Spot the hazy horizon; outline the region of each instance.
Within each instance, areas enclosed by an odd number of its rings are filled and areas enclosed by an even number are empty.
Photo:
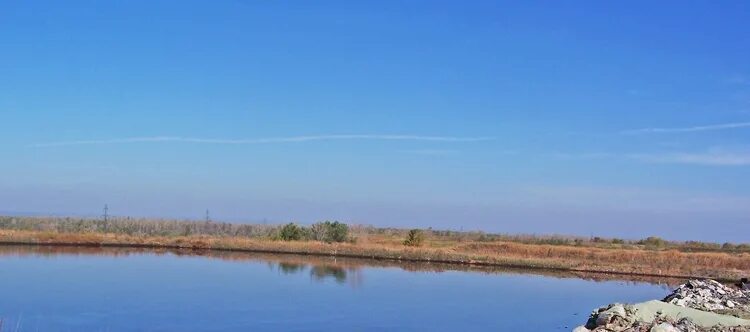
[[[0,156],[0,212],[98,216],[106,203],[114,215],[201,219],[207,209],[219,221],[297,221],[305,223],[327,219],[379,226],[477,230],[506,233],[589,235],[634,238],[657,235],[668,239],[745,242],[750,229],[750,50],[750,2],[708,2],[549,3],[478,1],[474,2],[324,1],[318,3],[229,1],[159,1],[118,3],[41,1],[0,3]]]

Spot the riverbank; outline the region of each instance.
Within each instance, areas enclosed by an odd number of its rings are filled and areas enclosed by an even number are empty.
[[[189,236],[142,236],[101,232],[75,233],[43,231],[0,230],[0,244],[27,245],[60,245],[116,247],[207,249],[225,251],[238,251],[311,255],[454,264],[545,269],[553,270],[686,278],[708,278],[724,280],[735,280],[750,274],[750,253],[698,252],[684,252],[672,250],[585,247],[519,243],[500,241],[474,241],[427,243],[421,247],[416,247],[385,243],[376,239],[364,239],[355,243],[328,243],[316,241],[283,241],[242,237],[193,235]]]

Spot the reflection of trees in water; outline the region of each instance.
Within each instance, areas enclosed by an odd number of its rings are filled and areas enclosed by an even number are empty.
[[[309,264],[281,261],[274,264],[272,262],[269,266],[274,269],[285,275],[298,274],[303,273],[309,269],[309,274],[312,279],[319,282],[323,282],[327,280],[332,280],[339,284],[349,284],[355,287],[361,286],[363,278],[359,267],[340,265],[335,265],[335,260],[329,264]]]
[[[361,267],[396,267],[409,272],[431,272],[458,271],[490,274],[521,275],[530,274],[558,278],[574,278],[597,282],[608,281],[620,281],[633,284],[644,283],[663,285],[666,289],[675,287],[686,280],[682,278],[676,278],[579,272],[555,270],[517,268],[497,266],[467,265],[427,262],[417,262],[322,256],[311,255],[277,254],[234,251],[155,248],[63,246],[0,245],[0,256],[33,256],[52,257],[61,255],[72,256],[102,256],[125,257],[132,255],[149,255],[181,257],[206,257],[229,261],[266,263],[271,270],[277,270],[283,274],[295,274],[302,273],[310,267],[319,271],[311,271],[311,278],[321,281],[331,277],[339,283],[343,280],[356,287],[362,284],[363,274]],[[344,273],[325,272],[331,267],[342,269]],[[327,265],[329,268],[320,268]]]
[[[294,263],[288,262],[279,262],[278,265],[278,269],[281,273],[286,274],[293,274],[302,272],[305,270],[306,266],[305,264]]]
[[[313,266],[310,272],[311,277],[316,280],[322,281],[329,277],[333,279],[338,283],[342,284],[346,282],[347,278],[347,271],[343,268],[334,266],[326,265],[319,265],[317,266]]]

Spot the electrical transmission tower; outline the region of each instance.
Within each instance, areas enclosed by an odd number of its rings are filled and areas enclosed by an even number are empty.
[[[106,203],[104,207],[104,211],[103,218],[104,222],[107,222],[109,217],[108,211],[109,209],[108,210],[108,206]]]
[[[207,223],[211,222],[210,213],[209,215],[209,211],[207,208],[205,215],[205,220]]]

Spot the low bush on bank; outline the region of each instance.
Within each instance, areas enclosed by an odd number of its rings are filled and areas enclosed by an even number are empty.
[[[285,241],[293,241],[302,240],[305,232],[302,228],[297,225],[293,223],[285,224],[281,229],[279,233],[279,239]]]
[[[349,227],[345,223],[326,221],[316,223],[308,227],[301,226],[291,223],[284,225],[279,231],[278,239],[285,241],[291,241],[308,240],[319,241],[328,243],[341,242],[356,242],[354,239],[349,237]]]
[[[638,241],[638,244],[643,245],[647,247],[658,248],[662,248],[666,246],[667,242],[663,239],[658,237],[652,236],[645,239]]]
[[[336,221],[332,222],[328,221],[313,224],[310,228],[310,232],[312,235],[312,239],[329,243],[336,242],[345,242],[349,240],[349,228],[347,224]]]
[[[422,245],[424,238],[424,234],[421,230],[417,229],[413,229],[409,231],[409,232],[406,239],[405,239],[403,243],[405,246],[409,246],[418,247]]]

